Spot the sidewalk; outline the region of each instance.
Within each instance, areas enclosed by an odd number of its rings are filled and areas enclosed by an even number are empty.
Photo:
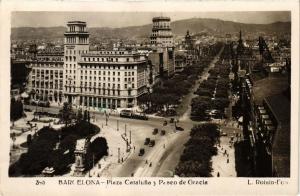
[[[227,137],[221,137],[220,140],[220,147],[218,146],[217,145],[218,153],[217,155],[212,157],[212,169],[213,167],[212,175],[213,177],[217,177],[218,172],[221,178],[222,177],[236,177],[237,175],[235,168],[235,155],[234,146],[229,144],[230,138],[226,136]],[[226,150],[226,155],[225,153]]]

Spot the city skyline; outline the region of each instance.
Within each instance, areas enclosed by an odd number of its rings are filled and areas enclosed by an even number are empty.
[[[174,12],[12,12],[12,27],[44,27],[65,26],[66,21],[79,20],[86,21],[89,25],[89,27],[100,27],[119,28],[131,26],[137,26],[151,24],[152,18],[156,16],[170,16],[171,21],[175,21],[193,18],[209,18],[248,24],[268,24],[276,22],[291,22],[291,14],[287,11],[253,11],[251,12],[182,12],[178,13]]]

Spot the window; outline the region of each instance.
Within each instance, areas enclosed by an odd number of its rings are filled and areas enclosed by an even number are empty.
[[[124,85],[125,89],[127,89],[127,84]]]
[[[126,58],[126,61],[129,62],[129,58]]]

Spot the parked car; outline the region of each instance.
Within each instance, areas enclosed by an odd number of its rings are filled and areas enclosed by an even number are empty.
[[[167,125],[167,121],[165,120],[163,124],[163,126],[166,126]]]
[[[184,131],[184,128],[177,126],[176,125],[176,130],[180,131]]]
[[[174,118],[170,118],[170,123],[174,123]]]
[[[141,148],[139,152],[139,156],[143,156],[145,152],[145,149],[143,148]]]
[[[155,128],[152,133],[154,135],[156,135],[158,133],[158,129],[156,128]]]
[[[166,134],[166,131],[165,130],[161,130],[161,133],[159,134],[164,135]]]
[[[149,143],[149,147],[153,147],[155,144],[155,140],[151,140]]]
[[[130,110],[122,110],[120,113],[120,117],[124,117],[131,118],[132,114],[132,111]]]
[[[150,141],[150,138],[145,138],[144,145],[148,145]]]

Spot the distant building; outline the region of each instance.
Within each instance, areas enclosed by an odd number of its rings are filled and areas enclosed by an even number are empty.
[[[170,21],[171,21],[169,17],[154,17],[152,21],[153,21],[153,24],[152,33],[150,37],[150,42],[153,47],[153,51],[151,55],[149,53],[149,60],[152,61],[152,64],[155,68],[157,74],[162,77],[168,77],[172,76],[175,72],[175,68],[174,41],[170,25]]]
[[[156,45],[154,46],[163,47],[172,47],[174,46],[174,42],[170,24],[171,19],[168,17],[154,17],[152,20],[153,23],[152,32],[150,39],[150,43]]]

